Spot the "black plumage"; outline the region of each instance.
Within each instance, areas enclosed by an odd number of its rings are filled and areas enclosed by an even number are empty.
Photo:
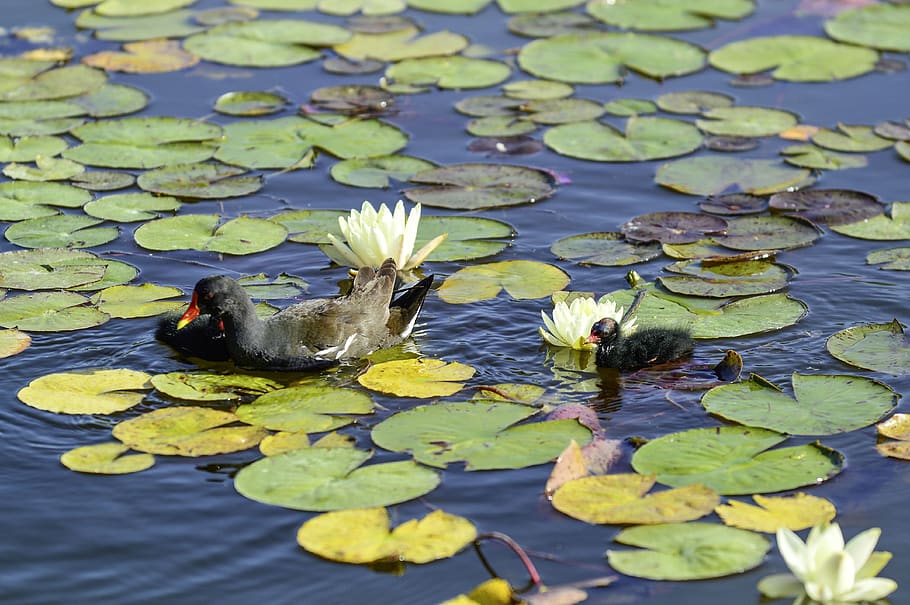
[[[694,348],[694,341],[689,330],[684,328],[660,327],[644,327],[628,335],[623,334],[619,324],[611,318],[603,318],[593,325],[589,341],[597,343],[595,363],[601,367],[616,368],[622,371],[634,371],[649,366],[663,364],[679,358],[691,352]]]

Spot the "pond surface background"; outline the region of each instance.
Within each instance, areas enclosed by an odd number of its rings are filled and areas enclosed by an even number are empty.
[[[154,319],[114,320],[97,328],[72,333],[34,334],[31,349],[0,362],[0,453],[3,538],[0,542],[0,601],[11,604],[96,603],[435,603],[468,590],[489,576],[470,549],[449,560],[409,568],[402,577],[324,561],[307,554],[295,544],[296,528],[313,515],[252,502],[234,492],[231,475],[259,452],[191,459],[161,457],[148,472],[116,477],[84,475],[65,470],[57,458],[71,448],[108,440],[112,424],[138,411],[110,417],[54,415],[22,405],[14,394],[31,380],[51,372],[96,367],[124,367],[158,373],[191,368],[152,339]],[[554,259],[548,247],[560,237],[597,230],[615,230],[630,217],[654,210],[692,210],[699,198],[666,191],[652,182],[657,162],[607,164],[572,160],[547,151],[531,156],[492,160],[467,151],[466,118],[451,108],[462,97],[497,93],[496,89],[440,92],[398,98],[399,113],[385,118],[411,135],[405,153],[438,162],[499,161],[548,168],[570,178],[551,199],[532,205],[478,213],[516,226],[515,244],[492,260],[533,259],[556,263],[573,277],[569,289],[604,292],[625,287],[625,268],[581,267]],[[827,231],[814,246],[781,254],[778,260],[799,270],[788,291],[809,305],[809,315],[797,325],[770,335],[697,343],[696,360],[713,363],[730,347],[742,353],[746,370],[787,386],[791,372],[860,374],[883,380],[901,394],[910,392],[910,379],[860,371],[843,365],[825,352],[825,338],[843,328],[864,322],[909,321],[907,274],[865,266],[867,252],[898,244],[855,240]],[[605,394],[574,392],[553,377],[537,334],[540,309],[550,310],[549,300],[512,301],[505,297],[468,305],[448,305],[431,293],[415,340],[424,355],[471,364],[479,371],[472,383],[529,382],[560,389],[566,402],[599,399],[602,421],[610,438],[653,437],[688,428],[719,425],[701,407],[696,396],[674,396],[679,406],[667,401],[665,391],[631,386]],[[603,555],[619,527],[586,525],[555,512],[541,495],[550,464],[524,470],[466,473],[453,465],[425,500],[392,507],[393,523],[425,515],[428,505],[468,518],[482,531],[504,531],[530,551],[551,554],[571,564],[537,560],[545,582],[552,585],[609,574]],[[632,74],[623,86],[578,86],[575,96],[604,102],[621,97],[650,98],[675,90],[709,90],[734,95],[738,103],[796,111],[803,123],[833,128],[837,123],[866,124],[907,118],[910,73],[873,74],[843,82],[819,84],[776,83],[767,88],[733,88],[728,75],[709,68],[694,75],[657,82]],[[902,603],[910,587],[910,533],[905,507],[910,498],[910,464],[879,456],[874,427],[821,439],[846,455],[847,467],[840,477],[805,492],[832,500],[847,537],[873,525],[884,529],[879,548],[895,555],[883,574],[901,584],[891,602]],[[152,94],[153,102],[140,115],[205,117],[224,91],[280,89],[298,106],[318,87],[346,83],[374,84],[379,75],[345,77],[326,74],[318,62],[284,69],[241,69],[205,64],[174,74],[133,76],[112,73],[110,81],[138,86]],[[225,258],[194,252],[151,254],[133,245],[128,225],[118,241],[92,250],[139,266],[141,281],[190,289],[198,278],[216,271],[234,274],[291,272],[307,279],[313,296],[334,295],[345,271],[330,266],[318,248],[288,242],[264,254]],[[269,216],[282,209],[353,208],[364,200],[393,203],[398,192],[348,188],[327,177],[334,159],[321,154],[315,168],[269,177],[263,191],[244,199],[186,205],[182,211]],[[624,577],[611,588],[592,591],[589,603],[705,604],[760,601],[754,584],[763,576],[784,570],[774,549],[764,564],[749,573],[707,582],[646,582]],[[674,35],[712,49],[733,39],[780,33],[820,34],[820,17],[792,18],[795,1],[767,0],[744,23],[723,22],[713,30]],[[815,187],[859,189],[888,202],[910,199],[910,166],[890,151],[869,154],[868,168],[823,173]],[[507,33],[504,15],[493,5],[476,17],[447,17],[409,10],[429,32],[448,28],[494,48],[516,48],[528,41]],[[0,26],[51,25],[65,42],[75,36],[72,14],[35,0],[4,0]],[[519,585],[524,579],[512,555],[494,545],[486,550],[497,569]],[[373,395],[384,410],[370,424],[419,402]],[[786,141],[767,139],[749,157],[774,158]],[[75,45],[77,57],[115,47],[114,43],[86,40]],[[666,257],[633,267],[650,282],[669,261]],[[464,264],[433,263],[427,268],[442,278]],[[360,447],[370,447],[368,431],[353,426]],[[401,458],[379,450],[375,462]],[[307,18],[339,23],[338,19],[309,14]],[[529,78],[516,69],[511,80]],[[17,249],[3,240],[0,251]],[[447,214],[427,207],[425,214]]]

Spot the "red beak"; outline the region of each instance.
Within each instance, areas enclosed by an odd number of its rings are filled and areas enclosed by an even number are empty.
[[[190,304],[188,308],[178,321],[176,328],[179,330],[185,327],[199,315],[200,311],[197,302],[197,295],[195,291],[192,296]]]

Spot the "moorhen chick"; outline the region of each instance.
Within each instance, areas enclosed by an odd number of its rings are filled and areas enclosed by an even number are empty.
[[[341,297],[313,299],[292,305],[263,320],[258,317],[250,297],[236,281],[224,275],[206,277],[196,284],[189,307],[178,322],[174,333],[166,332],[158,337],[177,348],[192,349],[184,339],[177,341],[182,331],[192,326],[200,315],[210,316],[199,332],[210,340],[205,347],[212,348],[211,325],[215,322],[223,332],[225,348],[230,359],[240,367],[262,370],[315,370],[325,368],[342,360],[358,358],[375,350],[396,345],[409,336],[432,283],[432,276],[423,279],[394,299],[397,270],[395,260],[388,258],[377,271],[370,267],[363,267],[358,271],[349,294]]]
[[[593,325],[588,341],[597,343],[595,362],[598,367],[614,368],[624,371],[635,371],[645,367],[670,362],[689,353],[694,349],[694,341],[689,330],[685,328],[659,327],[643,327],[628,335],[622,334],[618,323],[613,318],[603,318]]]

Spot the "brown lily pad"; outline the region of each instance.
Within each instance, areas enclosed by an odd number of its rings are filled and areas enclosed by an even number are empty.
[[[692,243],[698,241],[706,235],[722,235],[726,232],[727,222],[721,218],[697,213],[683,212],[653,212],[635,217],[621,226],[621,231],[629,241],[642,242],[657,241],[671,244]]]
[[[821,225],[841,225],[859,222],[884,213],[885,207],[873,196],[864,192],[842,189],[786,191],[772,195],[768,203],[772,209],[781,211],[788,216],[799,216]]]

